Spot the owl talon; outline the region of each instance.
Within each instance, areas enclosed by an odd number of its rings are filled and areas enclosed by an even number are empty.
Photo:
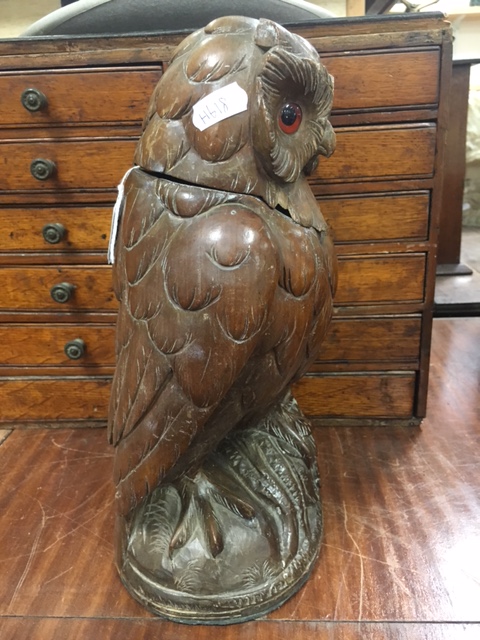
[[[222,465],[218,458],[215,472],[207,467],[193,479],[185,477],[177,481],[176,488],[181,501],[180,514],[169,545],[169,555],[185,547],[194,534],[199,524],[206,546],[214,559],[224,550],[224,538],[221,519],[214,505],[220,505],[226,508],[230,513],[244,521],[256,520],[270,548],[272,560],[275,564],[282,564],[282,555],[280,543],[285,527],[292,532],[288,537],[288,550],[284,562],[290,561],[298,550],[298,528],[294,515],[294,506],[288,504],[289,500],[287,495],[281,494],[281,500],[274,503],[265,496],[255,496],[248,491],[238,476],[230,469],[230,474]]]
[[[302,488],[309,485],[318,490],[318,469],[289,431],[285,435],[277,429],[265,429],[261,422],[254,427],[241,430],[229,437],[227,441],[206,459],[195,475],[185,476],[157,488],[139,511],[124,567],[129,580],[143,589],[150,589],[153,581],[155,589],[160,589],[166,600],[182,601],[191,595],[212,598],[228,585],[233,591],[248,597],[292,578],[292,573],[300,562],[306,562],[307,572],[318,552],[322,522],[318,491],[303,493]],[[278,419],[272,411],[269,417]]]
[[[181,502],[181,509],[177,524],[169,544],[169,552],[171,556],[175,550],[181,549],[188,541],[193,533],[194,528],[193,523],[195,514],[198,510],[196,504],[196,489],[194,481],[185,476],[177,482],[177,489]]]
[[[173,555],[174,551],[179,550],[185,546],[191,538],[199,524],[209,551],[213,558],[217,557],[224,548],[224,540],[220,524],[211,504],[210,497],[212,490],[206,486],[200,472],[193,481],[187,477],[182,478],[176,483],[181,502],[180,515],[174,532],[169,545],[169,555]]]

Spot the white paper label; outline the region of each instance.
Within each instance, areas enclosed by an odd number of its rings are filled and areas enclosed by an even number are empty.
[[[115,249],[118,233],[120,220],[123,210],[124,184],[129,175],[136,167],[133,167],[127,171],[118,187],[118,195],[113,210],[110,234],[107,257],[108,264],[114,264],[115,254]]]
[[[202,131],[215,124],[227,118],[247,110],[248,102],[248,96],[245,90],[239,86],[236,81],[226,86],[211,93],[200,100],[193,106],[193,115],[192,120],[195,127]]]

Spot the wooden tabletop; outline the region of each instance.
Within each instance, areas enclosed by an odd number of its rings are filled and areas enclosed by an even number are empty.
[[[112,455],[104,430],[20,430],[0,435],[0,638],[7,640],[103,640],[114,639],[211,640],[303,640],[312,638],[422,640],[478,639],[480,635],[480,352],[480,318],[435,319],[428,416],[421,428],[324,427],[316,429],[325,517],[325,536],[319,562],[309,583],[283,607],[260,621],[227,627],[185,627],[154,618],[129,597],[117,578],[112,561],[113,491],[111,480]]]

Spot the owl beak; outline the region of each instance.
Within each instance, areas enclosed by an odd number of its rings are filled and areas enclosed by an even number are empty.
[[[336,144],[336,136],[334,131],[329,121],[327,121],[323,138],[321,144],[320,155],[321,155],[327,158],[331,156],[335,150]]]
[[[303,170],[303,173],[307,176],[312,175],[317,169],[320,155],[327,158],[333,154],[336,144],[336,138],[335,133],[329,122],[327,121],[325,126],[325,130],[318,153],[308,161]]]
[[[314,173],[318,165],[319,160],[319,156],[315,156],[309,160],[305,166],[303,170],[303,172],[305,176],[309,176],[313,173]]]

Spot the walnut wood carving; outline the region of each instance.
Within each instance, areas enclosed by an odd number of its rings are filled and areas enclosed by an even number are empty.
[[[115,449],[114,477],[117,488],[116,562],[123,581],[131,594],[155,613],[181,622],[223,624],[251,619],[278,606],[297,590],[307,578],[319,551],[321,519],[315,449],[309,426],[288,391],[315,359],[330,320],[336,279],[336,263],[326,224],[304,176],[316,168],[318,155],[330,156],[336,143],[328,117],[332,102],[332,81],[310,44],[270,21],[231,17],[218,19],[180,44],[168,69],[154,91],[135,158],[136,166],[125,179],[121,205],[123,211],[115,251],[114,286],[120,305],[117,327],[117,363],[111,396],[109,434]],[[234,82],[248,95],[248,108],[201,130],[193,124],[195,105],[207,95]]]

